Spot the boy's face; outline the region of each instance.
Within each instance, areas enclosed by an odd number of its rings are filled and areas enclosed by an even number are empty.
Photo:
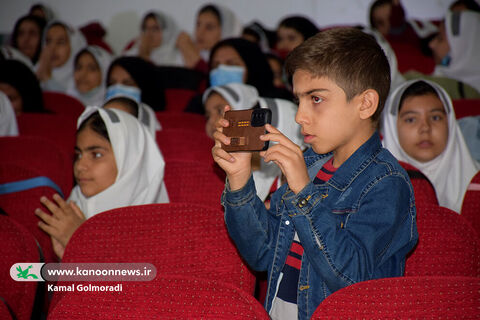
[[[443,105],[440,99],[434,94],[428,94],[426,95],[409,97],[405,99],[399,113],[397,120],[397,126],[400,145],[409,156],[421,162],[426,162],[431,160],[441,154],[446,147],[448,139],[448,119]]]
[[[301,127],[302,133],[304,136],[304,142],[310,144],[313,149],[316,153],[323,154],[333,151],[342,155],[350,155],[358,148],[355,135],[361,124],[361,120],[358,109],[359,96],[354,97],[348,103],[345,92],[333,81],[325,77],[313,77],[310,72],[299,69],[293,74],[293,85],[294,93],[298,100],[298,109],[295,120]]]

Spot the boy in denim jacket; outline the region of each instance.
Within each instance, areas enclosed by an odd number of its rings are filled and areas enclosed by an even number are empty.
[[[269,211],[257,196],[251,173],[251,152],[228,153],[221,148],[221,142],[229,144],[231,140],[222,133],[222,128],[228,126],[228,121],[222,118],[214,135],[216,143],[212,151],[214,159],[227,173],[227,183],[222,197],[227,228],[241,255],[254,270],[268,271],[268,288],[265,308],[273,319],[309,319],[320,303],[330,294],[351,284],[365,280],[403,275],[406,256],[417,242],[416,213],[412,186],[406,173],[391,154],[382,147],[376,127],[390,87],[390,72],[387,59],[373,37],[353,28],[338,28],[321,32],[296,48],[286,59],[286,72],[293,77],[293,90],[299,102],[295,121],[301,125],[304,141],[312,146],[305,153],[274,127],[267,125],[267,132],[261,140],[277,142],[261,154],[265,161],[274,161],[281,169],[287,181],[272,197]]]

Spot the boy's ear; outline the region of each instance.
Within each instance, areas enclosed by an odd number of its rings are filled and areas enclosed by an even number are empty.
[[[378,107],[379,100],[379,96],[376,90],[370,89],[368,89],[361,93],[361,98],[359,112],[360,118],[364,120],[369,118],[373,116]]]

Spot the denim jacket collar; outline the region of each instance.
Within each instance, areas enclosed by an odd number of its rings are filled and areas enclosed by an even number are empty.
[[[380,137],[378,131],[375,131],[370,138],[347,159],[338,169],[332,177],[327,183],[331,186],[341,191],[346,189],[358,175],[366,168],[382,149]],[[331,152],[326,154],[316,154],[311,148],[306,151],[304,156],[307,168],[314,165],[321,160],[322,164],[333,155]]]

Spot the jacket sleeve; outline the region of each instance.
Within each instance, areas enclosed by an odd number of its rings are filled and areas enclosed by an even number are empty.
[[[381,178],[377,178],[364,187],[358,203],[353,204],[351,212],[336,212],[321,202],[329,194],[320,194],[312,183],[308,185],[299,193],[284,199],[289,214],[293,221],[305,254],[315,270],[325,281],[330,290],[335,291],[350,284],[374,278],[398,276],[402,275],[406,255],[416,242],[418,236],[415,221],[415,207],[409,184],[402,175],[387,175]]]
[[[225,220],[228,231],[231,237],[235,243],[241,255],[254,270],[261,271],[266,271],[272,260],[271,255],[274,249],[274,242],[273,235],[277,233],[276,230],[278,223],[274,222],[279,220],[266,209],[264,204],[256,194],[254,182],[252,176],[242,189],[231,192],[227,181],[225,189],[222,195],[222,203],[225,209]]]

